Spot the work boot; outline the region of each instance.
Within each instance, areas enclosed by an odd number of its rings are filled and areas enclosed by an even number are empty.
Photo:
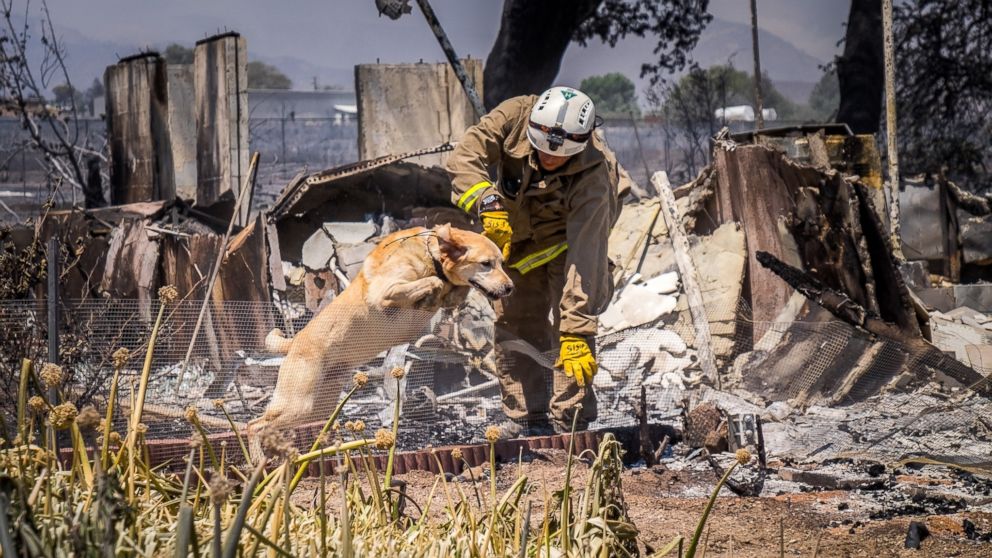
[[[496,425],[500,432],[500,439],[505,440],[519,438],[525,432],[525,426],[513,420],[508,419]]]
[[[556,433],[555,429],[551,422],[546,418],[545,418],[528,421],[527,436],[550,436]]]
[[[572,430],[572,425],[557,421],[553,421],[552,426],[555,434],[570,434]],[[588,422],[584,421],[580,419],[576,424],[575,432],[579,433],[588,429]]]

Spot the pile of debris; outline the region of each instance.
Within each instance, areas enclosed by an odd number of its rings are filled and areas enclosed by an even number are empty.
[[[722,135],[715,143],[714,162],[692,182],[671,191],[673,205],[659,198],[626,203],[610,238],[610,258],[617,264],[615,300],[601,317],[598,344],[602,371],[594,380],[601,403],[598,427],[635,426],[639,421],[670,422],[703,401],[727,397],[767,420],[770,452],[815,450],[828,427],[846,433],[834,451],[862,451],[854,423],[866,434],[891,431],[918,408],[907,400],[953,401],[952,410],[932,413],[954,428],[928,430],[961,436],[976,423],[971,414],[987,411],[991,309],[981,306],[992,285],[946,286],[934,282],[932,264],[900,265],[889,242],[877,156],[869,147],[874,139],[800,129],[781,136],[758,136],[751,145]],[[210,298],[210,307],[191,371],[199,380],[176,392],[193,401],[221,397],[242,402],[236,418],[247,419],[264,409],[281,360],[264,354],[264,336],[273,326],[296,332],[351,281],[378,240],[397,229],[446,223],[472,228],[466,214],[451,207],[449,181],[444,171],[404,161],[408,156],[451,149],[443,146],[294,177],[268,211],[239,228],[221,253],[224,219],[178,202],[142,204],[56,216],[58,226],[86,243],[65,291],[70,299],[77,293],[142,300],[142,320],[151,321],[151,302],[159,285],[175,284],[185,299]],[[398,363],[411,372],[400,388],[376,381],[356,395],[347,412],[388,423],[393,401],[400,396],[406,418],[433,423],[439,435],[422,443],[466,442],[499,413],[498,385],[493,369],[493,309],[483,297],[473,296],[459,312],[438,314],[421,340],[386,352],[364,368],[376,379]],[[170,331],[172,346],[186,350],[194,320],[186,314]],[[215,288],[204,292],[210,268],[224,253]],[[240,306],[238,315],[225,311],[233,300],[255,302]],[[830,423],[822,414],[835,412],[848,418]],[[728,416],[741,411],[732,405],[721,410]],[[688,235],[682,247],[676,233]]]
[[[990,283],[934,287],[923,263],[899,265],[889,244],[884,206],[875,207],[882,193],[871,188],[871,157],[856,162],[863,175],[853,174],[836,153],[855,153],[865,138],[794,134],[746,146],[726,138],[717,141],[713,163],[692,183],[674,190],[682,225],[689,233],[689,250],[710,331],[708,337],[700,336],[691,316],[686,286],[657,201],[626,206],[611,239],[611,258],[620,265],[614,304],[601,316],[600,359],[606,372],[595,379],[599,394],[609,402],[597,426],[633,425],[641,411],[653,420],[671,420],[702,401],[723,396],[746,404],[746,411],[789,426],[769,429],[769,450],[777,452],[819,451],[830,456],[873,449],[890,458],[909,454],[975,456],[991,448],[963,442],[988,429],[983,418],[989,412],[992,312],[957,306],[939,311],[922,300],[979,302],[992,294]],[[706,377],[699,354],[708,347],[720,372],[714,383]],[[835,154],[817,162],[802,153],[804,149]],[[642,385],[648,386],[647,410],[641,410],[638,395]],[[911,435],[898,434],[904,426],[914,422]],[[888,439],[872,443],[879,432]],[[831,413],[845,419],[826,420]]]

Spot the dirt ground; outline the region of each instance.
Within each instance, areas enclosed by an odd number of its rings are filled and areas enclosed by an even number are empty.
[[[785,556],[822,557],[992,557],[992,543],[969,540],[964,533],[963,520],[971,520],[979,534],[992,534],[992,514],[987,506],[939,515],[917,514],[901,512],[877,513],[887,507],[880,496],[864,491],[786,491],[767,485],[760,497],[740,498],[724,490],[712,511],[705,536],[705,557],[778,557],[782,546]],[[641,532],[640,540],[647,546],[642,551],[661,548],[678,535],[691,537],[717,477],[713,472],[666,470],[662,467],[650,468],[625,469],[622,479],[623,491],[631,518]],[[545,497],[551,491],[560,489],[563,483],[566,455],[561,450],[539,450],[522,464],[502,464],[498,466],[498,489],[502,492],[521,474],[528,476],[531,491],[523,498],[523,507],[532,502],[532,528],[540,528]],[[417,518],[436,478],[425,471],[414,471],[398,477],[407,483],[407,495],[416,504],[407,506],[406,513]],[[470,501],[485,501],[489,490],[486,465],[476,471],[478,481],[452,479]],[[931,534],[918,550],[905,549],[904,542],[910,521],[925,522]],[[583,487],[589,469],[580,461],[573,471],[573,487]],[[301,502],[315,492],[316,482],[310,478],[296,493]],[[432,507],[432,515],[441,513],[444,504],[438,499]],[[870,519],[874,515],[895,515],[882,519]]]

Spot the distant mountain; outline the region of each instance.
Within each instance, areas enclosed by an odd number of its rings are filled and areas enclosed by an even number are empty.
[[[566,52],[556,83],[578,86],[585,77],[612,72],[621,72],[633,80],[637,86],[639,101],[644,104],[649,81],[639,77],[641,65],[655,58],[652,51],[656,43],[653,38],[635,38],[623,39],[614,49],[595,41],[586,49],[574,44]],[[751,32],[748,26],[715,18],[703,32],[692,54],[693,59],[701,68],[727,63],[730,58],[734,67],[748,72],[752,70]],[[781,81],[808,83],[809,90],[822,74],[819,67],[823,62],[788,41],[766,30],[759,29],[759,43],[762,71],[770,76],[776,83]],[[790,86],[782,93],[793,100],[806,102],[802,97],[803,85]]]
[[[573,43],[563,59],[557,83],[577,86],[585,77],[619,71],[633,79],[637,85],[640,99],[644,100],[647,81],[639,78],[641,64],[653,59],[654,38],[629,37],[612,48],[595,40],[587,49]],[[71,28],[60,27],[59,32],[67,52],[70,75],[77,88],[85,90],[95,78],[102,78],[106,66],[117,62],[119,58],[152,48],[164,49],[165,44],[139,45],[90,38]],[[799,47],[768,31],[760,30],[759,34],[762,69],[775,81],[800,82],[804,85],[786,87],[784,93],[795,100],[801,100],[802,92],[820,78],[822,61],[804,51]],[[732,63],[736,68],[751,71],[751,36],[749,26],[715,18],[704,31],[692,57],[702,67],[725,63],[733,54]],[[344,61],[340,55],[325,65],[290,56],[270,57],[252,50],[249,36],[249,59],[257,59],[276,66],[291,78],[294,89],[310,90],[315,76],[319,87],[330,86],[352,89],[354,85],[354,67],[340,65]],[[57,85],[63,80],[55,79],[49,86]]]
[[[114,64],[121,58],[147,50],[164,50],[166,44],[139,45],[93,39],[70,28],[59,28],[60,39],[68,56],[66,62],[70,78],[77,89],[84,90],[90,86],[94,78],[102,80],[105,69],[108,65]],[[319,87],[331,86],[337,88],[354,89],[354,68],[327,67],[316,65],[295,57],[277,57],[255,56],[249,43],[249,59],[262,61],[277,67],[292,80],[294,89],[311,90],[314,76],[316,76]],[[41,63],[42,53],[40,48],[34,48],[28,53],[35,68]],[[56,75],[49,84],[49,89],[65,80]],[[180,43],[192,48],[193,44]]]
[[[773,79],[772,81],[776,89],[784,96],[791,101],[798,104],[805,104],[809,101],[809,97],[816,84],[815,82],[787,80],[777,80]]]
[[[109,41],[98,40],[85,36],[73,29],[61,27],[58,30],[61,43],[67,53],[66,64],[70,78],[77,89],[84,91],[90,86],[95,78],[102,81],[105,69],[109,65],[115,64],[120,58],[135,54],[143,50],[150,50],[147,46],[130,45]],[[35,67],[38,67],[42,54],[39,48],[31,51],[29,57],[34,61]],[[49,87],[57,85],[64,81],[60,76],[52,79]]]
[[[702,67],[726,63],[731,56],[734,67],[751,72],[753,64],[751,37],[751,30],[749,26],[730,22],[714,18],[704,31],[693,53],[694,60]],[[770,32],[759,28],[759,47],[762,71],[774,80],[812,82],[818,81],[823,72],[819,68],[825,62],[805,52],[801,48]]]

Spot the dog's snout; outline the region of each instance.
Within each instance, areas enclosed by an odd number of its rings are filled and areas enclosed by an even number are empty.
[[[509,296],[514,290],[514,286],[512,282],[507,282],[503,287],[500,294],[501,298]]]

